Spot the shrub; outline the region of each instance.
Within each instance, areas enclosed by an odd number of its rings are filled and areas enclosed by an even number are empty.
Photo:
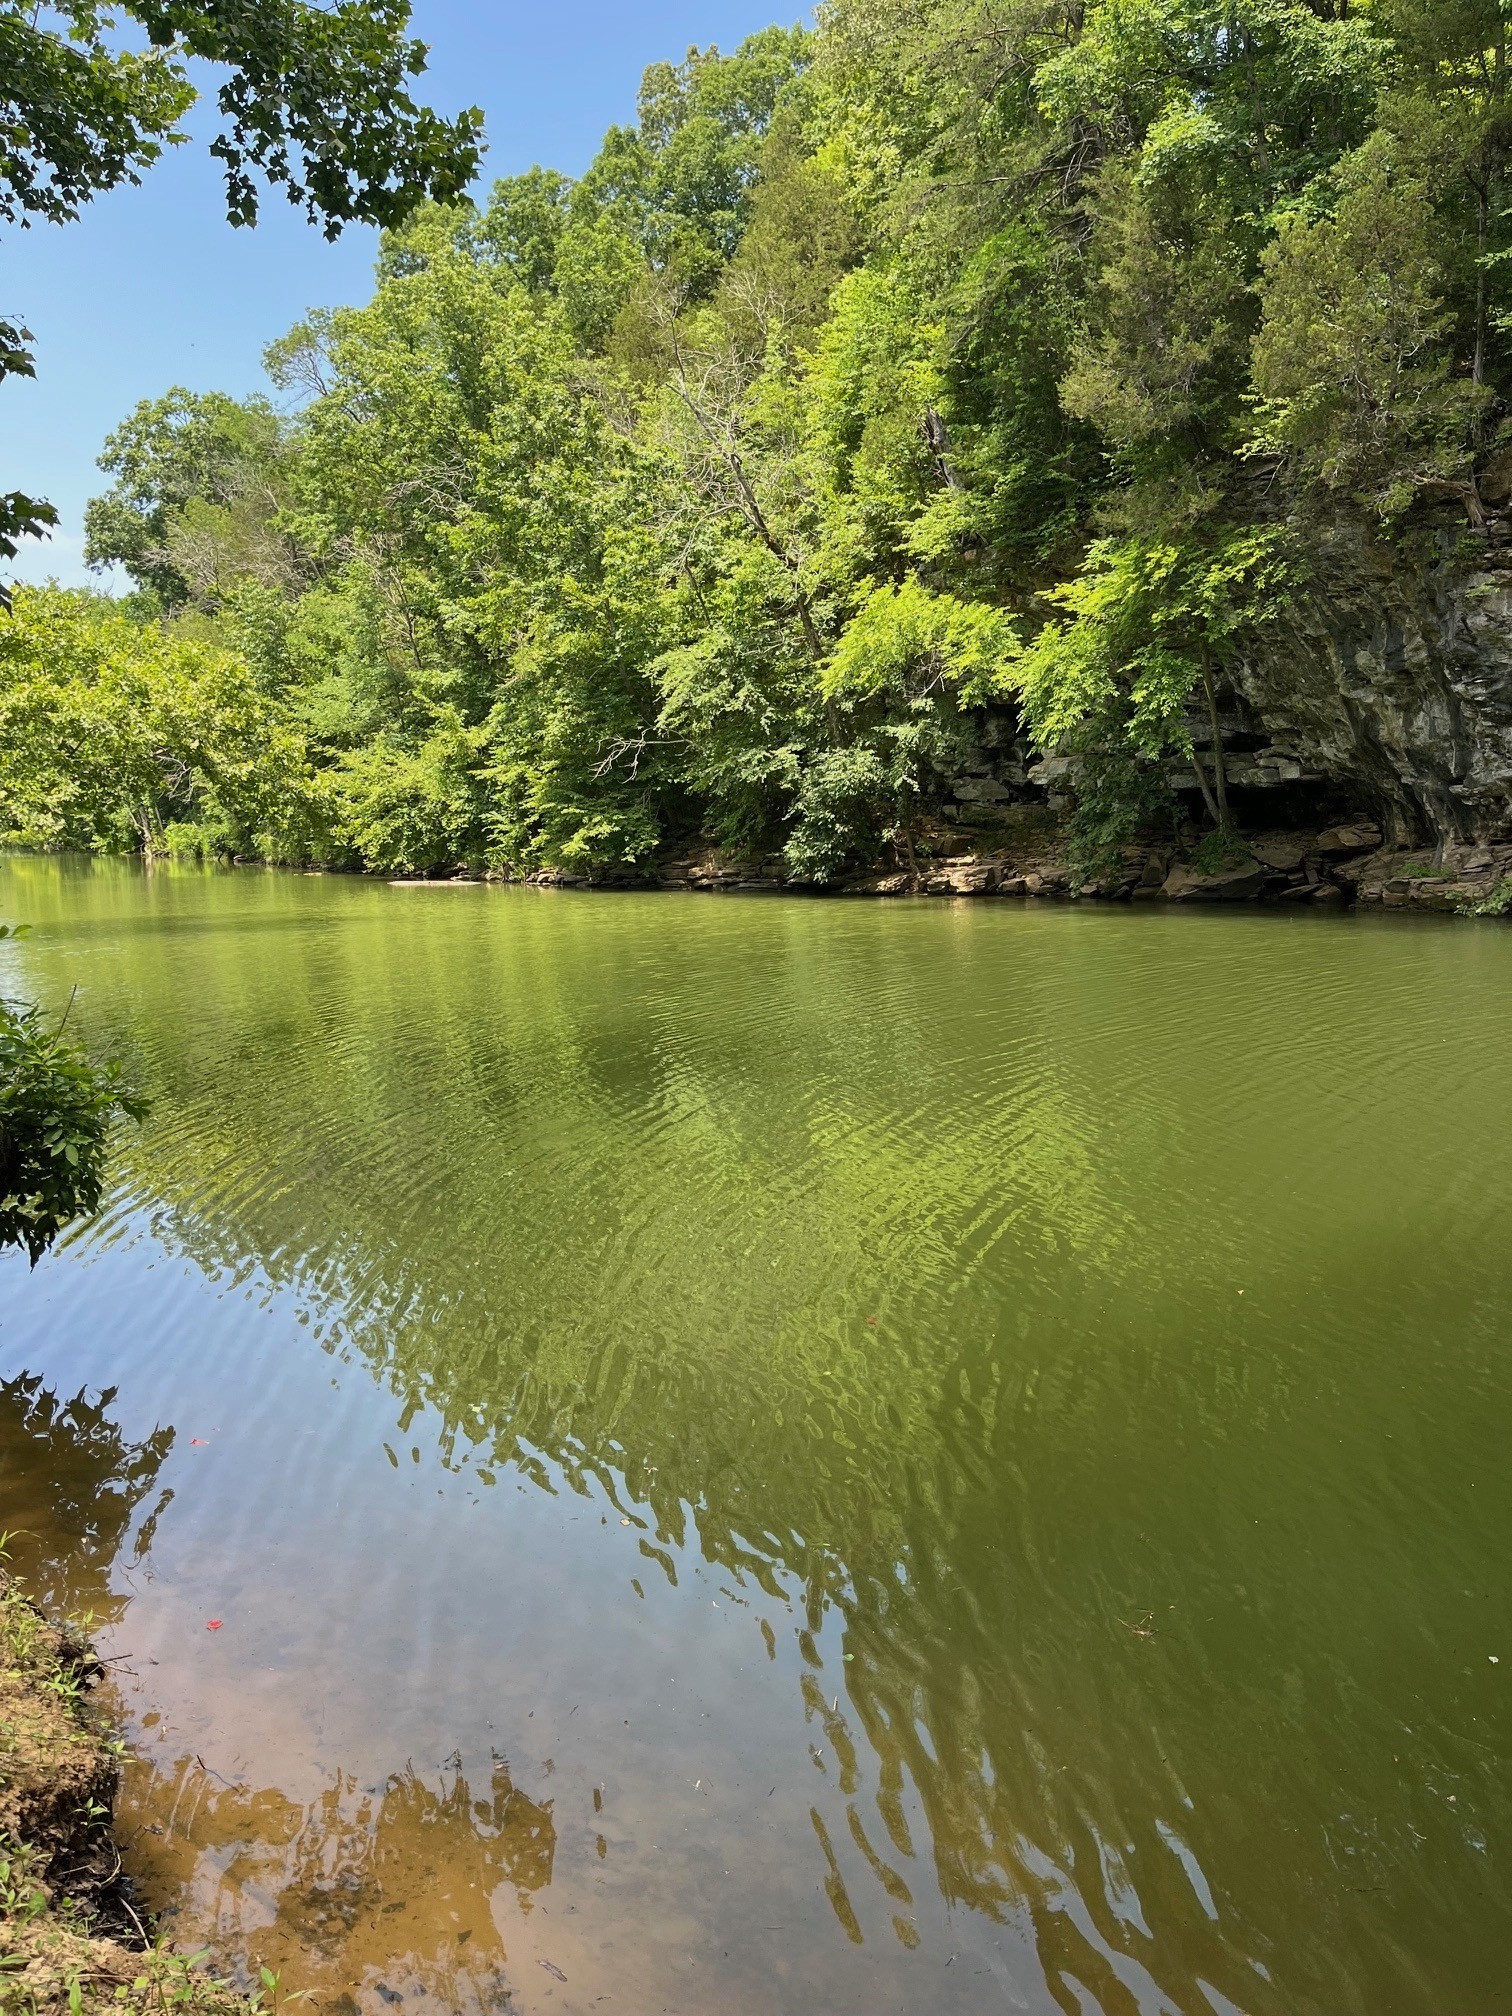
[[[1504,916],[1512,912],[1512,876],[1503,876],[1493,883],[1484,895],[1461,900],[1457,906],[1461,914],[1483,916]]]
[[[146,1105],[123,1089],[119,1065],[97,1066],[58,1029],[46,1029],[39,1009],[0,1002],[0,1249],[23,1245],[34,1264],[70,1220],[97,1210],[103,1188],[106,1149],[117,1114],[141,1119]]]

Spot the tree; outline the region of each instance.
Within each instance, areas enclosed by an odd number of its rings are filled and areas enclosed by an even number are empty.
[[[1506,198],[1506,173],[1509,139],[1509,71],[1506,14],[1500,0],[1383,0],[1377,19],[1382,36],[1389,37],[1395,56],[1392,90],[1382,106],[1382,128],[1400,144],[1406,161],[1427,179],[1434,211],[1436,260],[1445,280],[1445,305],[1452,317],[1457,349],[1468,353],[1471,383],[1478,388],[1492,386],[1506,361],[1507,312],[1494,298],[1512,252],[1512,209]]]
[[[21,590],[0,633],[0,838],[9,844],[99,850],[135,845],[148,855],[181,849],[299,859],[321,837],[318,805],[299,732],[259,686],[240,657],[213,643],[135,621],[101,597],[55,590]]]
[[[1254,342],[1255,450],[1279,453],[1324,487],[1350,493],[1382,512],[1400,511],[1422,487],[1457,490],[1475,502],[1469,479],[1475,427],[1489,400],[1485,387],[1456,372],[1453,354],[1444,341],[1452,320],[1445,303],[1438,227],[1428,187],[1402,158],[1394,137],[1379,132],[1339,165],[1332,176],[1332,208],[1313,218],[1299,213],[1288,219],[1263,257],[1262,320]]]
[[[606,348],[621,314],[633,308],[638,283],[651,271],[670,280],[690,303],[708,296],[746,232],[770,126],[807,64],[811,38],[806,31],[771,27],[747,38],[729,57],[714,49],[690,49],[681,64],[655,63],[644,74],[635,127],[612,126],[592,164],[572,189],[555,256],[555,276],[574,331],[589,348]]]
[[[179,137],[175,127],[194,99],[184,60],[199,58],[230,72],[217,95],[224,126],[210,148],[224,170],[228,216],[235,225],[256,223],[259,176],[279,187],[333,238],[347,222],[398,223],[425,199],[455,200],[475,174],[480,158],[481,115],[474,108],[449,121],[414,103],[406,83],[424,68],[425,45],[405,38],[406,0],[340,0],[326,8],[307,0],[124,0],[119,12],[146,34],[146,48],[120,48],[115,13],[96,0],[0,0],[0,224],[67,223],[97,194],[139,178]],[[15,541],[55,522],[46,505],[12,492],[0,506],[0,558],[12,557]],[[10,321],[0,325],[0,377],[33,368],[24,331]]]
[[[1067,750],[1097,773],[1094,816],[1103,848],[1123,838],[1149,801],[1141,770],[1175,750],[1189,762],[1215,829],[1232,827],[1215,677],[1237,637],[1278,615],[1299,571],[1284,533],[1262,526],[1179,543],[1131,539],[1094,542],[1082,571],[1049,598],[1067,614],[1048,622],[1011,670],[1033,738],[1045,751]],[[1207,717],[1212,746],[1210,771],[1195,747],[1187,712],[1195,694]]]
[[[250,543],[262,527],[272,544],[271,522],[281,501],[280,463],[284,431],[278,414],[264,397],[237,402],[219,393],[197,394],[176,386],[158,400],[145,401],[107,438],[98,466],[117,479],[109,492],[90,501],[85,518],[85,559],[93,566],[118,563],[166,609],[177,609],[196,596],[213,602],[218,570],[205,548],[214,530],[229,538],[239,532],[239,573],[255,572]]]

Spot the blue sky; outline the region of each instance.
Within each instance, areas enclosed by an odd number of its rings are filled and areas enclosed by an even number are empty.
[[[50,497],[63,521],[48,544],[27,546],[10,572],[23,580],[87,581],[80,548],[83,505],[104,483],[94,463],[105,434],[138,402],[177,384],[241,394],[262,387],[261,349],[312,306],[361,301],[369,294],[375,234],[351,228],[333,245],[271,191],[256,230],[233,230],[225,221],[218,167],[199,142],[171,150],[137,187],[99,198],[74,225],[8,232],[0,245],[0,310],[24,321],[36,338],[38,379],[0,384],[0,485]],[[775,10],[768,0],[555,0],[550,7],[467,0],[414,0],[414,31],[431,45],[430,66],[416,94],[446,112],[474,103],[484,109],[489,145],[483,181],[541,163],[580,173],[609,123],[632,119],[641,70],[651,61],[680,57],[691,42],[728,49],[768,21],[797,19],[803,9]],[[216,129],[213,105],[198,107],[188,123],[201,140]]]

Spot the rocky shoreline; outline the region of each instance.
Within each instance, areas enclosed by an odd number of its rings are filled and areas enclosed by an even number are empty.
[[[855,875],[825,885],[822,893],[892,897],[909,895],[1149,902],[1249,902],[1407,909],[1466,915],[1512,915],[1512,843],[1468,843],[1406,849],[1385,844],[1380,827],[1361,820],[1316,831],[1280,829],[1224,843],[1135,845],[1121,849],[1116,872],[1077,883],[1063,845],[1054,839],[1009,850],[985,847],[916,861],[913,865]],[[657,862],[648,868],[588,874],[549,869],[526,878],[537,885],[571,888],[639,887],[707,891],[816,891],[816,885],[791,878],[779,856],[760,860],[702,848]]]

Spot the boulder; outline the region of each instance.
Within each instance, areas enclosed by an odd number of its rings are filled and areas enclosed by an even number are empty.
[[[1372,854],[1367,855],[1357,854],[1345,857],[1335,856],[1328,861],[1328,873],[1339,882],[1353,888],[1372,870],[1378,861],[1378,855]]]
[[[997,888],[1000,877],[1000,863],[966,857],[937,862],[926,876],[924,886],[927,893],[971,895],[989,893]]]
[[[1410,884],[1407,891],[1408,901],[1411,906],[1432,910],[1453,912],[1485,895],[1485,883],[1480,881],[1456,881],[1446,878],[1431,879],[1417,878]]]
[[[1308,851],[1308,844],[1306,838],[1285,834],[1273,834],[1251,842],[1251,850],[1258,860],[1273,869],[1290,874],[1301,868]]]
[[[1504,448],[1494,453],[1477,478],[1477,486],[1482,503],[1492,509],[1503,510],[1512,502],[1512,451]]]
[[[960,865],[947,864],[943,878],[946,886],[953,894],[974,895],[989,893],[996,888],[999,880],[999,868],[993,863],[969,863]]]
[[[1379,848],[1382,844],[1382,834],[1379,827],[1367,824],[1332,827],[1319,835],[1315,850],[1323,855],[1336,856],[1363,853]]]
[[[1204,873],[1186,863],[1177,863],[1166,877],[1161,893],[1170,901],[1229,901],[1244,900],[1259,895],[1272,872],[1262,863],[1251,857],[1237,864],[1212,873]]]

